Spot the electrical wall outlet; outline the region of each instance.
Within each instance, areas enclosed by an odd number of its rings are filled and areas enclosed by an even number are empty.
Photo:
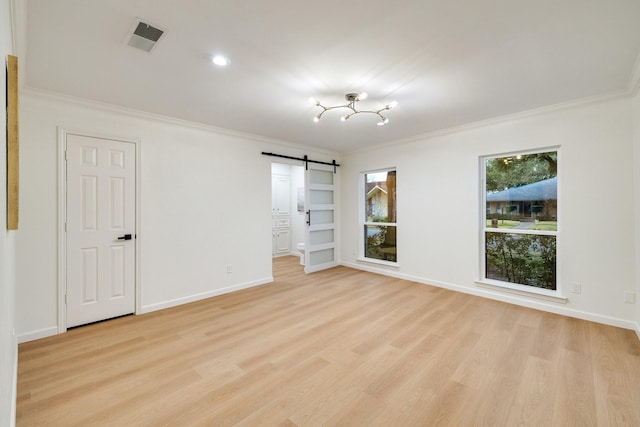
[[[635,296],[636,296],[634,292],[624,292],[624,302],[630,304],[635,304]]]
[[[228,273],[232,273],[232,266],[231,264],[227,264],[226,267],[227,274]]]
[[[581,283],[577,282],[573,282],[572,284],[572,288],[571,289],[572,293],[579,294],[581,293]]]

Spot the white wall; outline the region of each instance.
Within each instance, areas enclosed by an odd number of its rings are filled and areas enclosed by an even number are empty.
[[[636,282],[636,313],[635,318],[636,326],[636,332],[640,339],[640,90],[636,90],[633,100],[634,146],[634,173],[635,215],[635,238],[636,256],[635,260]]]
[[[575,107],[517,116],[397,145],[342,155],[342,260],[345,264],[525,305],[631,328],[637,316],[635,306],[623,303],[623,292],[634,290],[634,273],[633,161],[631,99],[625,98]],[[560,206],[560,232],[558,250],[560,287],[569,299],[567,305],[478,288],[474,282],[479,278],[479,156],[517,150],[532,149],[556,145],[561,147],[559,176]],[[354,254],[358,246],[358,179],[360,171],[397,167],[398,249],[399,268],[384,268],[357,261]],[[582,294],[568,293],[571,282],[582,282]]]
[[[6,97],[6,70],[5,61],[6,55],[15,53],[13,49],[11,9],[9,0],[0,0],[0,50],[2,58],[2,65],[0,75],[0,99],[4,100],[0,104],[0,140],[4,142],[0,146],[0,426],[12,426],[15,422],[16,385],[17,363],[17,347],[15,329],[15,241],[16,231],[7,232],[6,200],[6,105],[4,101]]]
[[[22,213],[21,233],[17,243],[17,325],[20,342],[57,333],[57,128],[106,136],[140,139],[142,152],[141,179],[141,223],[138,231],[141,247],[142,298],[139,304],[143,312],[161,308],[272,280],[271,257],[271,158],[260,154],[263,150],[299,157],[306,154],[325,161],[336,156],[268,141],[152,117],[76,103],[32,93],[23,98],[21,107],[22,135]],[[233,274],[226,273],[226,264],[233,265]]]

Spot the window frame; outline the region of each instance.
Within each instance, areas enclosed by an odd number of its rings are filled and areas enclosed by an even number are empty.
[[[561,207],[561,182],[560,178],[561,160],[561,146],[550,146],[533,149],[527,149],[483,155],[479,156],[479,193],[479,279],[475,281],[478,286],[520,295],[529,296],[555,302],[566,303],[568,298],[563,297],[561,275],[557,273],[560,271],[560,252],[561,220],[562,216]],[[557,169],[556,173],[557,183],[556,218],[557,216],[556,230],[504,229],[487,227],[486,176],[486,160],[500,158],[542,153],[555,151],[557,155]],[[488,278],[486,274],[486,232],[497,233],[548,236],[554,236],[556,247],[556,290],[540,288],[534,286],[514,283]]]
[[[357,261],[398,268],[399,266],[397,255],[398,240],[397,233],[398,228],[397,213],[398,208],[397,203],[397,167],[389,167],[385,168],[376,169],[359,172],[359,217],[358,223],[359,225],[358,240]],[[366,221],[366,176],[369,174],[381,173],[383,172],[396,172],[396,222],[380,222]],[[376,258],[370,258],[366,256],[366,245],[365,226],[394,226],[396,229],[396,261],[381,260]]]

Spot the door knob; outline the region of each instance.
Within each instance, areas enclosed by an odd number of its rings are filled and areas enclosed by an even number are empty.
[[[132,240],[132,234],[125,234],[125,235],[118,237],[117,240]]]

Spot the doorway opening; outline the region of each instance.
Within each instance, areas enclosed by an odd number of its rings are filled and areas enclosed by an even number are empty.
[[[299,244],[304,245],[305,239],[304,187],[305,180],[304,175],[304,170],[302,166],[274,162],[271,169],[272,187],[272,256],[274,260],[281,257],[298,257],[304,266],[304,262]]]

